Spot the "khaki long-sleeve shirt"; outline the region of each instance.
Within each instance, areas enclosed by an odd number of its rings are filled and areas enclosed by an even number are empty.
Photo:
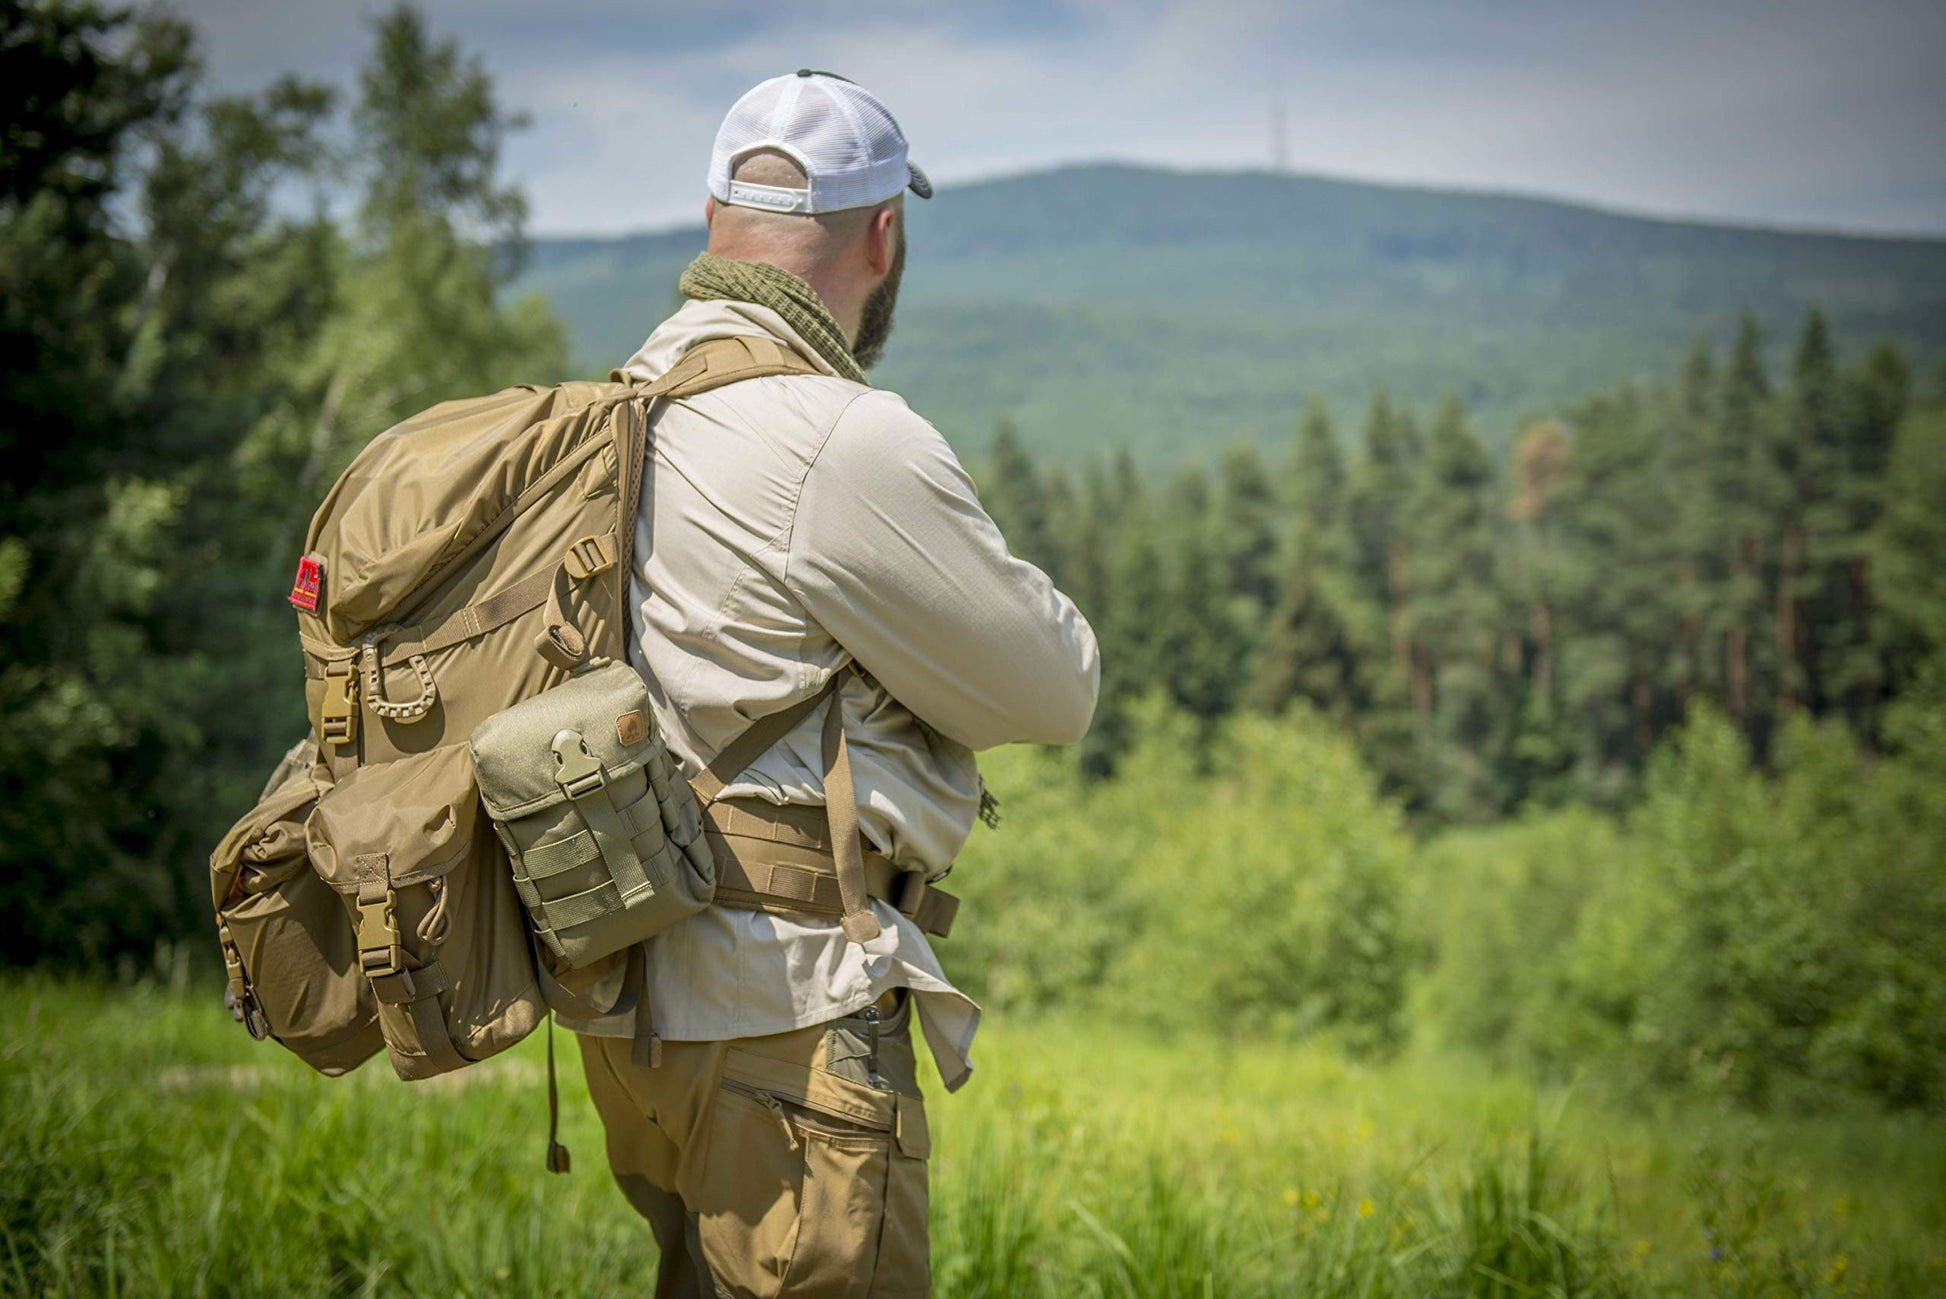
[[[751,334],[780,340],[826,373],[758,378],[657,407],[638,523],[631,593],[638,613],[630,657],[648,669],[652,699],[672,752],[692,776],[752,721],[817,692],[832,673],[854,659],[864,671],[840,689],[863,836],[897,864],[936,876],[948,868],[971,831],[980,796],[973,751],[1009,742],[1070,743],[1082,737],[1093,714],[1099,679],[1097,644],[1087,621],[1038,568],[1013,556],[941,434],[896,396],[841,378],[770,309],[734,301],[690,301],[654,331],[625,369],[633,378],[654,379],[701,340]],[[713,907],[648,941],[648,991],[658,1033],[671,1040],[715,1040],[788,1031],[857,1011],[892,986],[913,988],[927,1035],[949,1087],[964,1080],[979,1009],[946,981],[923,933],[890,906],[874,902],[881,938],[851,945],[835,923]],[[822,804],[821,716],[814,712],[724,791],[781,804]]]

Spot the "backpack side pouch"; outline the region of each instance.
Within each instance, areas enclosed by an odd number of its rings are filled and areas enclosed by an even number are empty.
[[[448,745],[355,770],[319,801],[306,822],[306,844],[314,869],[336,894],[355,931],[356,959],[376,998],[378,1021],[395,1070],[403,1079],[420,1079],[455,1070],[512,1046],[536,1027],[545,1013],[526,927],[499,842],[480,825],[478,791],[465,745]]]
[[[321,1073],[335,1077],[356,1068],[383,1046],[370,985],[358,971],[355,936],[338,896],[311,870],[305,846],[304,822],[328,787],[316,765],[316,743],[307,739],[286,755],[259,802],[228,832],[211,857],[212,899],[233,1002],[254,1037],[273,1037]]]
[[[685,919],[709,905],[715,894],[715,874],[695,792],[677,771],[655,722],[644,683],[632,665],[613,662],[581,669],[566,681],[489,718],[474,731],[469,743],[483,803],[512,865],[511,878],[538,941],[553,960],[570,970],[581,970]]]

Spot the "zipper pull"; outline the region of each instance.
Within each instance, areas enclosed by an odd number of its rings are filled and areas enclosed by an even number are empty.
[[[757,1097],[763,1105],[778,1121],[783,1129],[790,1147],[793,1151],[800,1150],[800,1143],[794,1127],[782,1106],[775,1097],[767,1093],[762,1093]]]
[[[864,1008],[862,1016],[868,1027],[868,1054],[867,1067],[868,1079],[872,1086],[883,1089],[885,1085],[878,1072],[880,1039],[880,1013],[875,1004]]]

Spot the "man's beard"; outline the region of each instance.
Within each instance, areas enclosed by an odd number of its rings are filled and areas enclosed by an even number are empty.
[[[897,298],[905,260],[905,237],[902,229],[893,262],[886,276],[870,292],[863,306],[860,323],[852,349],[853,357],[860,368],[869,370],[880,360],[892,332]]]

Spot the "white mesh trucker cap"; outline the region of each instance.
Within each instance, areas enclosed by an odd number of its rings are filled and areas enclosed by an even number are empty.
[[[719,202],[782,213],[823,213],[883,203],[908,187],[921,198],[931,198],[933,187],[921,169],[907,159],[907,141],[891,113],[875,95],[841,76],[807,69],[764,81],[749,91],[730,109],[716,137],[710,167],[709,192]],[[808,176],[808,188],[800,190],[731,180],[734,163],[757,149],[776,149],[795,159]]]

